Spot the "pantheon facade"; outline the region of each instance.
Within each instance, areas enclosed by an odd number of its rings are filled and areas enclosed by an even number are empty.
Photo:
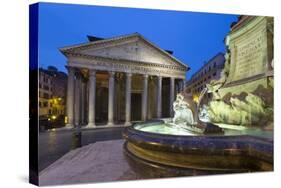
[[[138,33],[135,33],[106,39],[88,36],[89,42],[81,44],[60,48],[60,50],[67,58],[68,79],[67,94],[67,123],[66,127],[71,128],[78,127],[93,128],[97,127],[126,126],[135,121],[143,121],[160,118],[167,118],[173,116],[173,111],[172,104],[177,93],[183,91],[186,72],[190,68],[178,60],[173,56],[171,51],[161,49]]]

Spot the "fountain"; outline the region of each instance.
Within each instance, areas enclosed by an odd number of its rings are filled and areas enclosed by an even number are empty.
[[[195,175],[228,173],[262,171],[271,171],[273,168],[273,142],[271,137],[261,137],[254,135],[243,134],[240,132],[233,132],[212,123],[201,121],[198,117],[198,110],[201,99],[207,91],[203,90],[196,105],[191,95],[184,93],[179,93],[173,105],[175,116],[171,119],[166,119],[150,121],[142,123],[137,123],[125,129],[123,135],[126,140],[124,145],[124,149],[130,165],[144,178],[167,177]]]
[[[146,178],[181,176],[204,174],[211,174],[260,171],[273,171],[273,147],[274,91],[273,42],[273,17],[261,17],[241,16],[237,23],[237,27],[233,26],[226,38],[226,50],[224,67],[219,78],[210,81],[197,99],[185,92],[178,94],[173,106],[176,115],[171,119],[166,119],[134,124],[130,127],[126,128],[123,134],[125,139],[124,150],[127,155],[131,165],[139,173]],[[201,100],[207,92],[212,98],[206,99],[205,104]]]

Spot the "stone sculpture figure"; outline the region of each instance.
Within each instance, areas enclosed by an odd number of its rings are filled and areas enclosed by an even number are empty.
[[[173,120],[173,123],[178,125],[180,124],[189,125],[193,125],[197,123],[197,108],[195,103],[192,98],[192,96],[187,96],[189,95],[184,96],[183,94],[179,93],[176,98],[176,99],[173,104],[173,109],[175,113]]]
[[[176,100],[173,104],[173,108],[175,113],[173,120],[172,125],[178,128],[202,134],[217,133],[223,133],[223,130],[219,127],[211,123],[206,122],[206,123],[199,120],[198,115],[198,110],[197,105],[194,101],[192,96],[191,93],[183,93],[185,92],[177,94]]]

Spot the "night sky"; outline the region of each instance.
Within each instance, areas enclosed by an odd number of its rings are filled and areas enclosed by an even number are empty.
[[[122,8],[95,6],[40,3],[39,10],[39,66],[45,68],[50,65],[56,66],[60,70],[65,72],[66,59],[57,48],[87,42],[87,35],[91,35],[99,37],[106,38],[137,32],[144,36],[144,37],[163,49],[173,51],[176,58],[189,65],[191,69],[187,74],[187,79],[195,72],[208,60],[219,52],[224,52],[225,48],[223,40],[230,29],[230,24],[238,19],[236,15],[222,14],[197,13],[193,12],[171,11],[144,9]]]

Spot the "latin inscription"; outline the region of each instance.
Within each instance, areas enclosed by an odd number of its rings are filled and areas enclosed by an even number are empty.
[[[251,35],[246,37],[245,36],[243,41],[237,43],[236,49],[236,53],[233,60],[234,60],[235,65],[233,66],[231,72],[233,73],[232,80],[233,81],[239,80],[245,78],[251,77],[262,73],[265,71],[264,52],[265,47],[266,43],[264,35],[264,32],[260,31],[253,34]]]

